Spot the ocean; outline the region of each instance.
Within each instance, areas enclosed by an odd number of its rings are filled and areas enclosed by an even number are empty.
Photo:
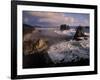
[[[42,52],[29,55],[24,55],[23,58],[23,64],[24,68],[30,68],[51,67],[68,66],[78,66],[89,65],[90,53],[89,54],[90,50],[90,46],[89,42],[90,40],[88,35],[87,39],[79,40],[81,41],[73,40],[73,36],[75,35],[77,27],[76,29],[76,27],[72,27],[68,30],[61,31],[59,28],[36,28],[37,32],[35,34],[33,30],[33,34],[32,32],[30,39],[31,37],[34,42],[35,39],[34,38],[40,39],[44,39],[44,37],[47,41],[48,48],[44,54],[42,54]],[[89,27],[88,29],[87,27],[83,29],[85,33],[87,33],[89,35]]]

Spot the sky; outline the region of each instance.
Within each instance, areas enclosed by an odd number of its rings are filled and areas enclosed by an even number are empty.
[[[89,18],[89,14],[83,13],[74,13],[60,12],[51,12],[37,11],[23,11],[23,23],[26,24],[33,26],[37,25],[36,26],[50,27],[61,26],[59,25],[64,24],[72,26],[79,26],[80,25],[85,26],[89,26],[90,22]]]

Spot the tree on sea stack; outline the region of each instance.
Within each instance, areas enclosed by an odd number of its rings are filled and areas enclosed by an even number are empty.
[[[61,25],[60,26],[60,30],[69,30],[70,29],[69,25],[63,24]]]

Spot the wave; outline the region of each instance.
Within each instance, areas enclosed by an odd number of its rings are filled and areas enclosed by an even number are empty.
[[[51,59],[55,64],[60,63],[62,63],[74,61],[75,62],[80,60],[81,59],[89,59],[89,38],[86,40],[77,41],[73,40],[65,42],[61,42],[57,44],[52,45],[48,50],[48,54]]]

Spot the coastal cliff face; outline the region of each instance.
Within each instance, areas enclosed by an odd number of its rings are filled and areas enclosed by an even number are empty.
[[[90,49],[89,40],[90,42],[89,37],[89,33],[83,32],[85,31],[80,30],[80,28],[74,29],[62,30],[48,29],[44,29],[29,27],[31,29],[28,29],[24,28],[25,33],[24,31],[23,34],[24,32],[23,39],[23,68],[32,68],[37,67],[35,68],[42,67],[53,67],[57,66],[55,67],[64,66],[74,66],[89,65],[89,57],[90,53],[89,55],[90,50],[89,47]]]

